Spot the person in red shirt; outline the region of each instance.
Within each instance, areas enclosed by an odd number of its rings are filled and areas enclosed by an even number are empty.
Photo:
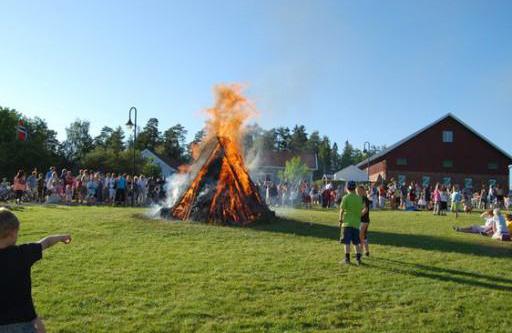
[[[25,177],[24,172],[23,170],[19,170],[17,174],[14,178],[13,189],[15,191],[16,199],[16,203],[17,205],[21,204],[22,199],[23,195],[26,190],[26,181]]]

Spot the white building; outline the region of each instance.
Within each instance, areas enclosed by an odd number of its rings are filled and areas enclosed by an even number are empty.
[[[177,166],[172,166],[173,164],[172,162],[152,151],[148,149],[144,149],[141,153],[142,157],[149,160],[153,161],[153,163],[159,166],[161,170],[161,177],[166,178],[177,172]]]

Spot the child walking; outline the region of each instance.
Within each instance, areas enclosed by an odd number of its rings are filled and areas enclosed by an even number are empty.
[[[10,211],[4,208],[0,208],[0,267],[1,271],[0,278],[0,332],[9,332],[44,333],[45,329],[42,321],[36,314],[32,298],[31,273],[31,268],[34,263],[41,259],[43,250],[48,248],[59,242],[67,244],[71,241],[71,235],[63,235],[49,236],[35,243],[16,245],[20,223],[16,216]]]

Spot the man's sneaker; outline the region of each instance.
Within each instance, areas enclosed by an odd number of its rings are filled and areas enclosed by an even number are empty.
[[[363,263],[362,262],[361,259],[356,259],[356,265],[359,266]]]
[[[370,256],[370,252],[365,252],[365,256],[368,257]]]
[[[342,262],[343,264],[348,265],[350,264],[350,259],[345,258]]]

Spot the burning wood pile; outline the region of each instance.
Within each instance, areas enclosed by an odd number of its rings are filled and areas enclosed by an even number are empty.
[[[173,206],[165,210],[160,213],[174,219],[202,221],[217,224],[226,224],[247,225],[256,221],[274,216],[260,196],[257,188],[250,178],[249,174],[245,166],[240,146],[241,126],[250,114],[248,102],[240,93],[240,88],[235,86],[220,86],[216,88],[217,100],[216,106],[206,111],[213,117],[207,124],[207,135],[197,149],[197,156],[189,170],[189,184],[181,194]]]

